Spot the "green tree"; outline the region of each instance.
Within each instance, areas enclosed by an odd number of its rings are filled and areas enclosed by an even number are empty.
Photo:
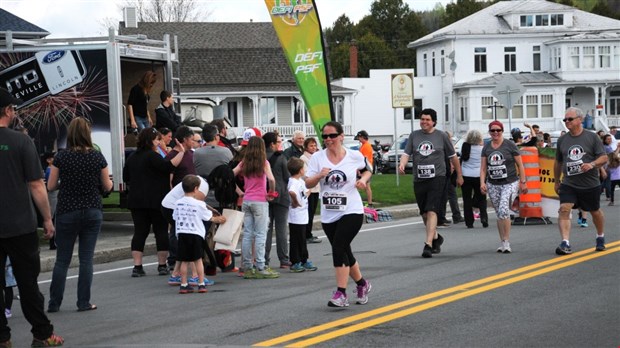
[[[327,42],[331,45],[348,42],[352,41],[353,35],[353,28],[354,26],[350,20],[347,16],[343,14],[335,21],[333,27],[329,28],[325,30],[325,38]]]
[[[452,2],[446,6],[445,15],[443,19],[443,26],[446,26],[477,12],[489,5],[487,3],[479,2],[475,0],[457,0],[456,3]]]
[[[362,37],[357,41],[358,47],[358,76],[363,77],[369,77],[369,69],[381,69],[400,68],[399,63],[400,64],[395,51],[384,41],[380,38],[372,34],[368,33]]]
[[[328,54],[329,58],[329,63],[331,74],[331,79],[337,79],[345,77],[349,77],[349,70],[350,66],[349,61],[349,50],[350,42],[340,42],[329,46]]]
[[[609,2],[604,0],[600,0],[591,8],[590,12],[596,14],[603,16],[604,16],[615,19],[620,19],[620,13],[615,11],[609,6]]]

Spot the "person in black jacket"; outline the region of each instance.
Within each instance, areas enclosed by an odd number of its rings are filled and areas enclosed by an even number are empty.
[[[142,266],[142,258],[146,239],[152,226],[155,236],[159,264],[158,271],[160,275],[167,275],[166,259],[169,249],[168,230],[168,224],[161,211],[161,203],[166,194],[170,191],[170,175],[181,162],[186,150],[182,144],[177,143],[174,149],[178,154],[169,160],[163,158],[155,151],[159,143],[158,137],[159,133],[155,128],[148,127],[142,130],[138,137],[137,150],[127,160],[123,172],[123,178],[129,187],[128,204],[134,224],[134,234],[131,244],[132,255],[134,262],[132,277],[141,277],[146,275]]]
[[[263,139],[266,147],[266,157],[270,164],[276,183],[276,190],[278,193],[278,197],[269,202],[269,213],[270,221],[266,240],[265,263],[269,266],[273,231],[275,227],[277,255],[280,262],[280,268],[290,268],[290,264],[288,252],[288,212],[290,204],[290,197],[287,186],[290,175],[288,171],[286,158],[281,151],[277,150],[283,139],[274,132],[269,132],[263,135]]]
[[[171,91],[163,90],[160,95],[161,104],[155,109],[156,117],[156,124],[155,128],[159,129],[162,128],[166,128],[170,129],[174,133],[178,127],[182,125],[181,117],[175,113],[173,107],[174,101]]]

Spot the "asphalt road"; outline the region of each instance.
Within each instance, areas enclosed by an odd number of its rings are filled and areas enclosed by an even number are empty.
[[[513,226],[511,241],[513,254],[499,254],[494,251],[499,243],[492,213],[490,228],[466,229],[463,223],[440,231],[446,240],[441,252],[430,259],[421,259],[424,232],[419,217],[378,224],[366,224],[352,245],[364,275],[373,285],[369,304],[336,309],[325,306],[335,287],[329,242],[309,245],[310,256],[320,270],[296,274],[283,272],[281,278],[270,280],[245,280],[229,273],[212,277],[217,283],[205,294],[178,295],[178,287],[167,286],[165,277],[155,276],[155,259],[148,256],[147,277],[130,278],[131,259],[96,266],[92,302],[99,306],[98,311],[75,312],[77,278],[68,279],[62,311],[49,315],[59,334],[65,337],[67,347],[171,347],[238,346],[397,347],[616,347],[620,344],[620,212],[617,207],[605,207],[607,252],[594,252],[595,227],[581,228],[574,223],[571,241],[574,255],[559,257],[553,253],[560,241],[556,221],[547,226]],[[30,329],[16,302],[11,323],[14,347],[26,347],[30,342]],[[50,272],[40,276],[42,292],[48,299]],[[351,281],[347,292],[354,299],[354,285]]]

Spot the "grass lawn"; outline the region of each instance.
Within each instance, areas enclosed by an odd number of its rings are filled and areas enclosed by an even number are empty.
[[[411,174],[399,175],[399,186],[396,185],[396,174],[384,174],[380,175],[373,175],[371,181],[371,186],[373,197],[373,202],[375,207],[383,207],[393,205],[416,203],[413,192],[413,180]],[[365,191],[360,191],[363,200],[366,201],[366,195]]]

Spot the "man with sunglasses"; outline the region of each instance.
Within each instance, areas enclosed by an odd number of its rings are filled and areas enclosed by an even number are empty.
[[[554,187],[560,198],[560,205],[558,221],[562,242],[556,249],[556,254],[563,255],[573,253],[569,240],[571,224],[570,217],[571,209],[580,208],[591,213],[597,232],[595,251],[605,251],[604,226],[604,216],[600,208],[600,191],[599,168],[607,163],[607,157],[601,140],[595,133],[584,130],[582,123],[584,116],[583,111],[577,108],[572,107],[567,109],[563,120],[569,132],[558,139],[556,155],[554,166]],[[559,174],[563,174],[561,182]]]
[[[403,174],[409,157],[413,155],[413,175],[415,196],[426,227],[426,239],[423,250],[422,257],[431,258],[433,253],[439,253],[444,239],[437,232],[437,213],[440,209],[441,197],[438,193],[444,191],[447,171],[448,171],[446,157],[452,164],[457,174],[457,185],[462,186],[463,180],[460,163],[453,146],[446,132],[436,130],[437,114],[434,109],[423,109],[420,115],[420,130],[413,131],[409,136],[404,153],[400,159],[399,172]]]

